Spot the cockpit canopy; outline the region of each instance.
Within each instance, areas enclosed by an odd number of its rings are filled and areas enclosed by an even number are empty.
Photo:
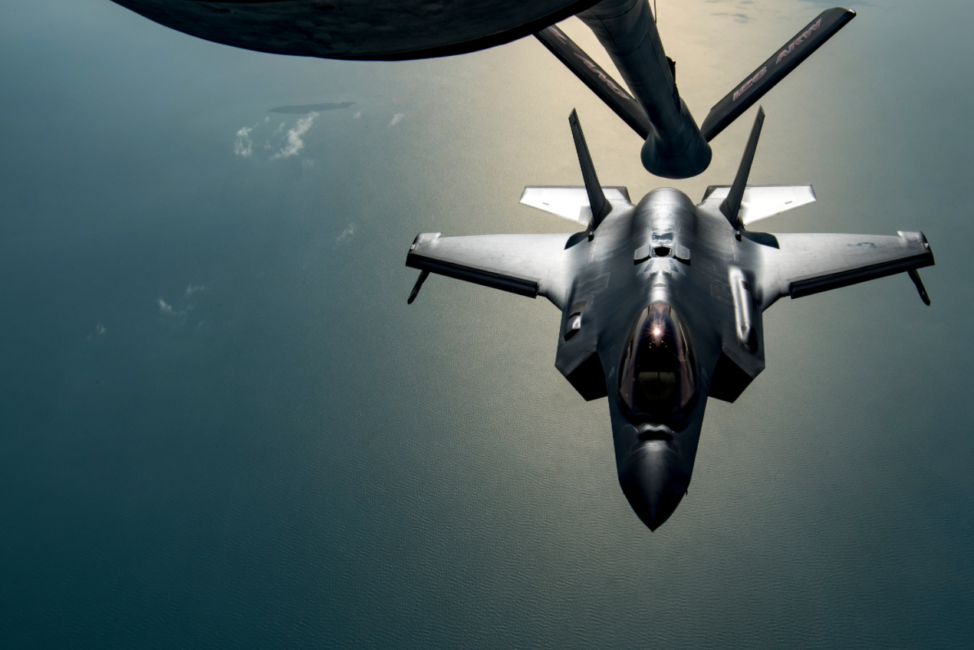
[[[643,310],[637,318],[630,332],[626,349],[622,359],[619,374],[619,386],[620,396],[633,421],[646,421],[656,424],[676,425],[683,419],[695,393],[695,364],[689,337],[681,321],[672,307],[662,302],[655,302]]]

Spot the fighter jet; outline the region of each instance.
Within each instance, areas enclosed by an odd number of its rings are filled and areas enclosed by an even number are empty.
[[[698,204],[677,189],[654,189],[633,206],[626,187],[601,187],[575,111],[569,119],[585,186],[574,187],[526,187],[519,202],[585,225],[583,233],[442,237],[440,233],[419,234],[410,247],[405,264],[422,272],[407,302],[412,303],[430,272],[530,297],[544,296],[562,312],[555,366],[586,401],[607,398],[620,485],[634,512],[653,531],[669,518],[688,491],[708,397],[733,402],[765,367],[762,313],[783,297],[797,298],[906,271],[925,302],[931,304],[916,269],[935,264],[933,254],[922,232],[900,230],[896,236],[841,234],[776,234],[752,231],[754,222],[817,200],[811,186],[747,186],[747,181],[765,115],[759,110],[737,174],[731,186],[710,186]]]
[[[830,8],[817,16],[714,105],[699,129],[676,86],[676,63],[666,55],[647,0],[503,0],[443,3],[426,0],[206,0],[113,0],[161,24],[198,37],[243,48],[274,53],[351,60],[402,60],[454,55],[495,46],[533,34],[645,141],[640,154],[645,170],[665,178],[689,178],[705,171],[713,156],[708,143],[852,19],[856,13],[844,8]],[[629,90],[618,83],[556,25],[574,14],[591,29],[614,62]]]

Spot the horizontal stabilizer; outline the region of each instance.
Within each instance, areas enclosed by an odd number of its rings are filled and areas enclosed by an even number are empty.
[[[813,202],[817,201],[812,185],[801,186],[747,186],[744,191],[739,212],[742,223],[746,226],[752,223]],[[728,197],[730,186],[709,186],[704,195],[702,204],[713,204],[716,208]]]
[[[712,108],[700,129],[708,143],[830,38],[856,16],[856,12],[840,7],[836,7],[825,11],[791,39]]]
[[[586,226],[590,223],[592,215],[587,191],[585,187],[526,187],[520,199],[521,204],[539,209]],[[628,190],[624,187],[602,187],[603,194],[611,205],[621,204],[626,207],[631,206]]]
[[[652,126],[645,111],[636,100],[603,70],[561,30],[557,26],[553,25],[535,34],[539,41],[544,45],[644,140],[649,136]]]

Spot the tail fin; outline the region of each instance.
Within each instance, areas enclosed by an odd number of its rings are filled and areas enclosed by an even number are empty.
[[[738,171],[727,197],[720,205],[720,209],[735,230],[743,230],[743,223],[739,214],[743,197],[765,116],[764,110],[760,106]]]
[[[706,141],[710,141],[736,119],[823,44],[856,16],[856,12],[840,7],[836,7],[825,11],[791,39],[760,67],[753,72],[732,91],[714,106],[702,124],[701,131]]]
[[[592,213],[592,218],[589,229],[590,233],[594,231],[605,217],[611,210],[611,205],[606,198],[597,177],[595,169],[578,119],[577,113],[573,108],[569,121],[588,197]]]

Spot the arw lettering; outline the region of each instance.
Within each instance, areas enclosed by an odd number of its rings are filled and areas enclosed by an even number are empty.
[[[733,93],[733,101],[735,101],[745,92],[764,76],[767,71],[766,65],[755,74],[752,78],[748,80],[737,90]]]
[[[611,80],[605,74],[598,66],[585,57],[575,52],[575,56],[579,58],[589,69],[596,73],[603,82],[617,95],[627,100],[631,99],[627,93],[626,93]]]
[[[553,26],[548,28],[548,31],[556,36],[563,44],[567,45],[568,43],[567,39],[559,29]]]
[[[798,36],[795,41],[791,43],[788,47],[779,54],[776,60],[776,65],[780,63],[786,56],[793,52],[795,48],[803,43],[805,39],[810,38],[813,32],[819,28],[821,23],[821,17],[804,32]]]

